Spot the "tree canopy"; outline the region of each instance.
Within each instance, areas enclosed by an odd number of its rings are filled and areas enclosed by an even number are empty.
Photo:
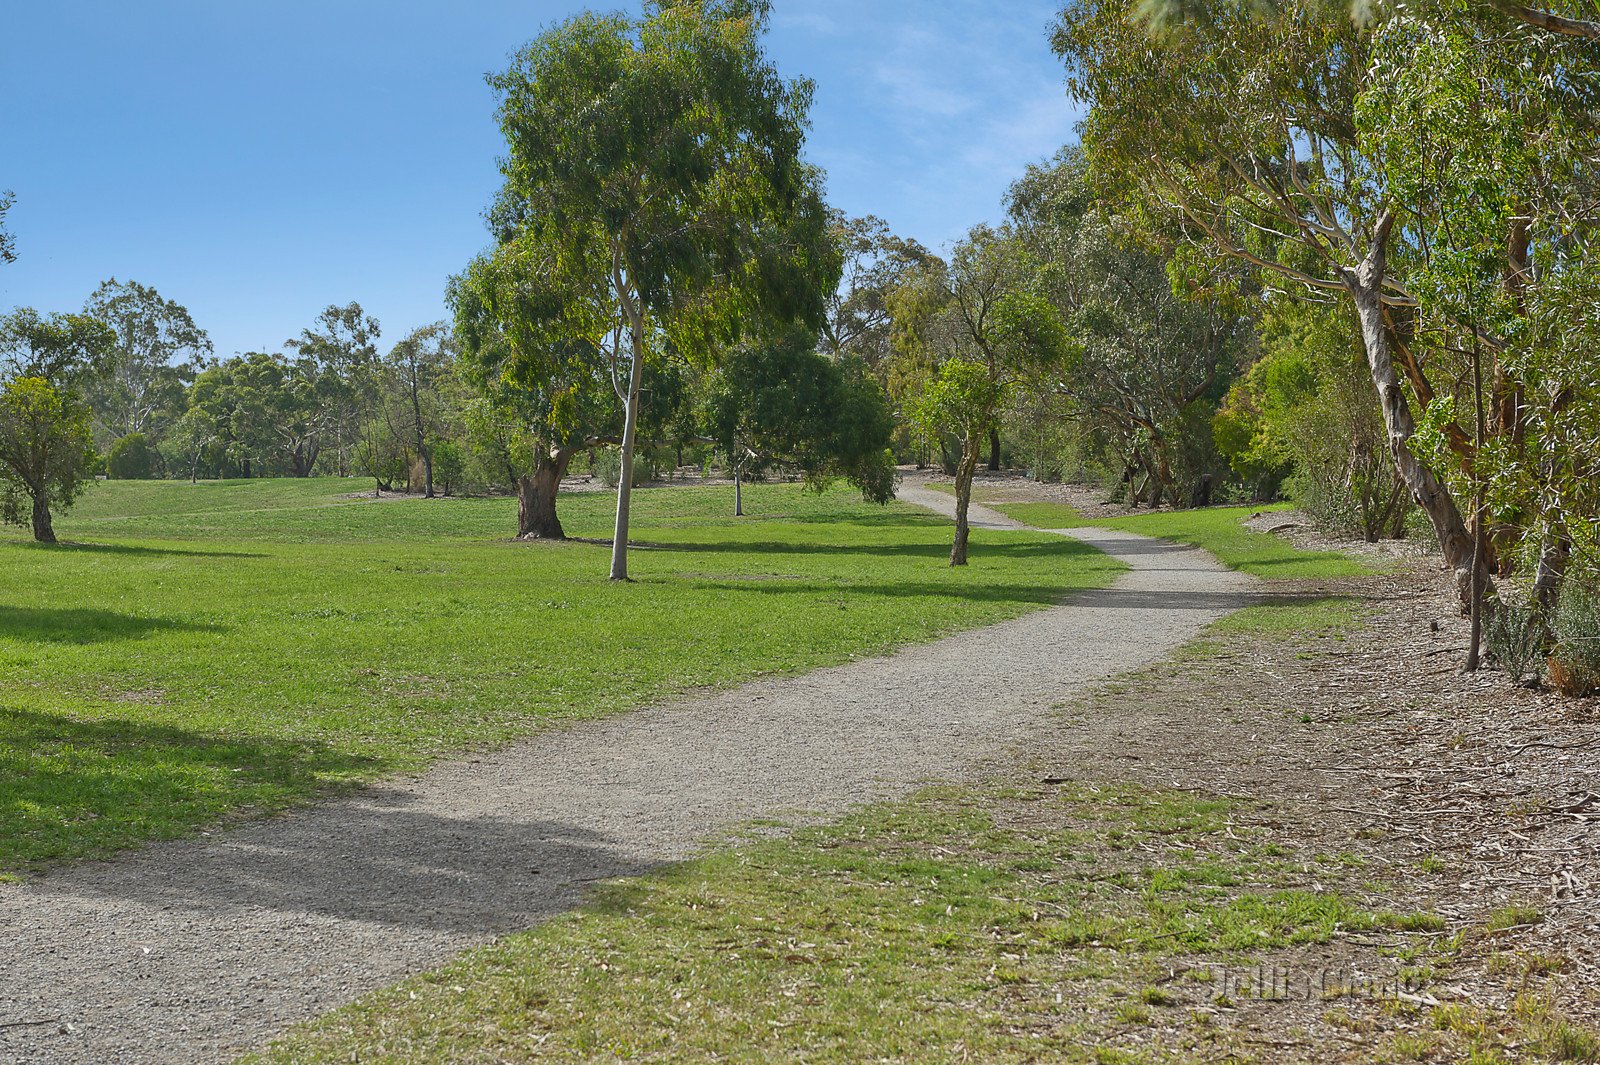
[[[555,25],[519,52],[508,70],[490,78],[508,148],[504,189],[491,214],[498,245],[474,272],[472,304],[487,311],[520,377],[592,381],[588,366],[601,365],[622,400],[622,465],[631,469],[646,363],[668,353],[705,364],[714,363],[751,319],[821,325],[825,296],[838,282],[839,258],[822,201],[819,174],[800,157],[812,85],[782,79],[761,45],[769,14],[765,4],[730,0],[679,0],[648,5],[642,18],[586,13]],[[620,479],[611,577],[626,580],[631,477]]]

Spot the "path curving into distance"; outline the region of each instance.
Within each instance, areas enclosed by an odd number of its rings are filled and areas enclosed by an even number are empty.
[[[1089,529],[1064,532],[1123,560],[1132,568],[1112,586],[1000,624],[807,675],[767,680],[540,734],[498,752],[440,766],[416,778],[388,781],[347,799],[177,843],[155,844],[115,861],[76,864],[17,886],[0,884],[0,1060],[11,1064],[223,1062],[283,1030],[509,931],[523,929],[582,902],[586,885],[688,857],[719,831],[758,816],[824,815],[952,775],[1048,723],[1051,708],[1102,678],[1160,659],[1216,618],[1253,601],[1253,579],[1224,569],[1203,552],[1125,533]],[[981,538],[1024,526],[975,505],[976,559],[981,565]],[[918,485],[905,485],[900,498],[950,516],[954,499]]]

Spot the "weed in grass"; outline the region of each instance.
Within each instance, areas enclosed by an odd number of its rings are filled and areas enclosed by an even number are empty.
[[[1592,1063],[1600,1060],[1600,1034],[1572,1024],[1561,1017],[1553,1002],[1548,996],[1531,992],[1522,992],[1513,1003],[1513,1014],[1521,1021],[1527,1031],[1532,1049],[1551,1061]]]

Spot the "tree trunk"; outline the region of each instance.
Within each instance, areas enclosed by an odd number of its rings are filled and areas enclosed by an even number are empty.
[[[964,445],[955,476],[956,514],[956,531],[949,561],[951,567],[967,565],[968,543],[970,530],[968,516],[974,475],[980,456],[981,439],[977,433],[969,433]]]
[[[57,540],[54,533],[50,511],[47,498],[42,495],[34,495],[32,499],[32,527],[34,538],[38,543],[55,544]]]
[[[1571,541],[1564,529],[1553,529],[1547,532],[1543,541],[1532,594],[1543,618],[1548,618],[1556,607],[1570,557]]]
[[[561,540],[566,538],[557,513],[557,495],[571,458],[571,451],[561,450],[549,456],[542,455],[534,472],[518,478],[517,483],[519,538]]]
[[[610,576],[611,581],[628,581],[627,557],[634,454],[645,345],[642,320],[635,314],[632,324],[632,361],[624,413],[624,427],[620,455],[621,466]]]
[[[1460,511],[1445,485],[1411,451],[1408,444],[1415,432],[1415,421],[1395,368],[1391,340],[1384,319],[1382,297],[1386,268],[1387,245],[1393,222],[1392,213],[1384,212],[1375,226],[1369,254],[1358,268],[1343,270],[1344,281],[1355,302],[1370,370],[1386,427],[1390,453],[1400,477],[1409,492],[1433,524],[1445,562],[1453,570],[1462,608],[1470,609],[1474,583],[1474,540],[1468,531]],[[1479,587],[1488,588],[1486,580]]]
[[[988,470],[996,472],[1001,469],[1001,441],[998,427],[992,427],[989,432],[989,448],[990,452],[988,466]]]
[[[425,498],[430,499],[435,498],[435,490],[433,474],[433,464],[430,449],[422,448],[421,455],[424,470],[425,492]]]

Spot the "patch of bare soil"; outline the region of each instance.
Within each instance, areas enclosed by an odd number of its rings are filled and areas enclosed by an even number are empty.
[[[1600,1043],[1580,1029],[1600,1027],[1600,702],[1574,701],[1512,685],[1501,672],[1460,673],[1468,633],[1435,566],[1416,561],[1380,576],[1341,581],[1274,583],[1281,601],[1352,597],[1363,617],[1355,630],[1230,633],[1179,658],[1126,678],[1068,709],[1065,728],[1038,750],[1033,771],[1080,786],[1144,786],[1241,800],[1236,831],[1256,834],[1304,865],[1302,889],[1345,892],[1368,909],[1443,917],[1438,927],[1405,937],[1346,934],[1321,947],[1297,947],[1251,956],[1246,968],[1259,988],[1230,996],[1211,984],[1185,984],[1191,1012],[1134,1010],[1122,1031],[1135,1044],[1272,1061],[1464,1060],[1476,1048],[1486,1061],[1597,1060]],[[1340,546],[1306,528],[1283,529],[1313,547]],[[1288,995],[1259,995],[1260,983],[1289,983]],[[1336,986],[1361,985],[1361,995],[1329,994],[1329,972]],[[1158,846],[1144,860],[1162,864]]]

